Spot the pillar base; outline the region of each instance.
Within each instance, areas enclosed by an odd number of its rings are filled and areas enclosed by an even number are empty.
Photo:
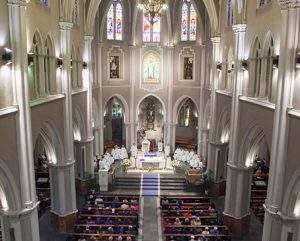
[[[77,213],[78,212],[75,212],[65,216],[61,216],[52,212],[51,213],[51,224],[55,226],[58,231],[64,233],[69,232],[73,232],[76,219]]]
[[[225,214],[223,214],[224,216],[224,222],[225,224],[228,228],[231,233],[235,236],[241,236],[245,235],[249,233],[250,223],[250,214],[239,219]]]
[[[218,197],[219,196],[225,196],[226,190],[226,182],[224,179],[223,181],[217,182],[216,181],[213,185],[212,192],[213,195]]]

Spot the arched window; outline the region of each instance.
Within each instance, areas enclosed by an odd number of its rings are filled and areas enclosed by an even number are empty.
[[[179,118],[179,123],[180,127],[188,127],[190,124],[190,115],[191,109],[189,105],[187,104],[186,104],[180,109]]]
[[[111,108],[112,114],[111,112],[112,118],[121,118],[123,115],[123,110],[121,104],[117,102],[114,102],[112,105],[112,110]]]
[[[155,19],[153,24],[150,23],[146,16],[143,15],[143,42],[160,42],[160,34],[161,22],[160,24],[161,19],[159,17]]]
[[[107,14],[107,39],[110,40],[122,40],[123,38],[123,10],[121,2],[121,0],[113,0],[112,4],[111,4]]]
[[[39,82],[41,78],[40,73],[40,56],[42,55],[41,46],[41,39],[38,35],[37,33],[36,33],[33,38],[33,44],[31,52],[29,53],[28,66],[28,76],[30,95],[30,100],[34,100],[40,96],[40,82]]]
[[[72,81],[71,79],[72,87],[73,89],[77,89],[78,87],[78,83],[77,64],[78,60],[77,62],[77,57],[76,52],[74,47],[73,47],[71,55],[71,75]]]
[[[51,41],[49,37],[48,37],[46,41],[45,48],[44,66],[45,80],[45,94],[48,95],[51,93],[52,86],[53,72],[53,61],[54,59],[53,54]]]
[[[252,63],[253,85],[253,93],[254,97],[258,97],[260,93],[261,69],[261,56],[260,58],[261,47],[260,43],[258,39],[256,39],[253,47],[252,58]]]
[[[183,0],[183,2],[181,10],[181,40],[184,41],[194,41],[196,40],[197,26],[197,16],[196,11],[191,1],[192,0]]]
[[[266,80],[265,87],[265,91],[264,96],[269,100],[271,100],[272,96],[272,89],[273,71],[273,61],[274,49],[274,45],[273,38],[270,36],[267,43],[266,48],[264,52],[265,60],[265,82]]]

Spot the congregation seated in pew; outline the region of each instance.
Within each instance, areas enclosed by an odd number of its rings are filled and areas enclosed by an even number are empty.
[[[228,227],[224,226],[221,220],[219,220],[217,212],[213,203],[211,203],[210,199],[205,197],[163,197],[161,201],[162,225],[165,238],[166,241],[186,241],[194,240],[209,241],[227,241],[232,239],[229,234]]]
[[[86,202],[84,205],[82,210],[78,213],[76,223],[74,227],[74,237],[80,241],[110,240],[117,241],[135,241],[138,233],[139,197],[137,196],[117,196],[101,195],[92,190],[86,195]]]

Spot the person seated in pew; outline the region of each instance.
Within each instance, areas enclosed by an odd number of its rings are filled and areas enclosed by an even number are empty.
[[[169,200],[165,197],[163,197],[161,203],[163,204],[161,205],[165,205],[169,204]]]
[[[108,240],[111,241],[115,240],[114,239],[114,237],[113,236],[109,236]]]
[[[185,218],[183,222],[182,221],[182,225],[191,225],[191,222],[189,218]]]
[[[112,219],[108,218],[107,219],[105,223],[107,225],[113,225],[114,223]]]
[[[127,236],[126,241],[132,241],[132,238],[129,236]]]
[[[90,215],[87,219],[86,224],[95,224],[95,223],[94,219],[93,221]]]
[[[192,214],[188,211],[184,212],[183,211],[182,215],[184,218],[188,218],[188,219],[192,218]]]
[[[210,234],[215,235],[219,235],[220,232],[219,231],[217,226],[215,226],[210,232]]]
[[[129,205],[127,203],[129,202],[123,202],[123,203],[120,208],[124,210],[128,210],[129,209]]]
[[[123,239],[123,237],[122,236],[118,236],[117,241],[122,241]]]
[[[205,230],[201,233],[204,235],[209,235],[210,234],[209,227],[205,227]]]
[[[180,219],[178,218],[176,218],[174,224],[176,226],[180,226],[181,224]]]
[[[96,197],[95,202],[94,200],[95,205],[97,205],[99,207],[104,207],[104,205],[105,204],[101,203],[105,201],[100,197]]]
[[[196,241],[194,234],[193,236],[192,234],[189,240],[192,241]]]
[[[114,230],[113,227],[108,227],[107,232],[110,234],[114,234]]]
[[[90,226],[86,226],[85,231],[84,229],[84,233],[91,233],[91,231],[89,227]]]
[[[81,237],[77,240],[80,241],[85,241],[87,240],[83,237],[85,236],[79,236]]]
[[[201,220],[200,217],[195,217],[197,218],[192,219],[191,225],[196,226],[201,226],[202,222],[201,224]]]

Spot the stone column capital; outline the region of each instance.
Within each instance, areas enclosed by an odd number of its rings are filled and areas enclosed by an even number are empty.
[[[237,25],[233,25],[232,28],[235,34],[236,32],[236,34],[239,33],[244,33],[246,30],[247,25],[245,24],[235,24]]]
[[[94,38],[94,36],[90,35],[84,35],[84,40],[87,41],[92,41]]]
[[[62,30],[71,30],[73,27],[73,23],[71,22],[66,22],[62,21],[60,22],[59,23],[59,28]]]
[[[278,3],[281,9],[284,10],[295,8],[300,8],[300,0],[278,0]]]
[[[25,6],[31,1],[27,0],[7,0],[7,3],[13,5]]]
[[[212,43],[216,44],[220,43],[221,39],[221,37],[220,36],[216,36],[211,38]]]

